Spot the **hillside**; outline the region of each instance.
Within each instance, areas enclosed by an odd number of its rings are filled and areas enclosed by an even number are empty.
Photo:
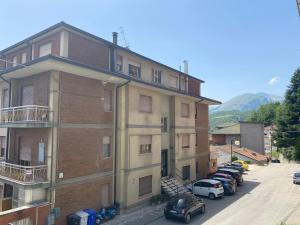
[[[251,94],[247,93],[247,94],[240,95],[233,98],[219,106],[213,107],[210,108],[210,115],[209,119],[210,125],[211,130],[213,130],[219,125],[225,123],[232,123],[244,120],[250,115],[250,113],[258,109],[262,105],[273,102],[279,102],[283,101],[283,98],[279,96],[263,93]]]

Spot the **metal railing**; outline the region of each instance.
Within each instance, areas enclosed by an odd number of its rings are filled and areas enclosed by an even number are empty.
[[[21,182],[25,184],[31,184],[45,182],[47,181],[47,167],[46,165],[32,166],[25,166],[4,162],[0,162],[0,176],[3,176],[16,181]]]
[[[49,114],[49,107],[45,106],[30,105],[26,105],[24,106],[12,107],[6,108],[2,108],[0,112],[1,114],[0,119],[1,117],[1,122],[7,122],[5,123],[14,122],[48,122]]]

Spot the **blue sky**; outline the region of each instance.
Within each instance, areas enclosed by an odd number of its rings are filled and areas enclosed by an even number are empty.
[[[202,95],[208,97],[224,101],[239,94],[263,92],[279,95],[283,95],[293,72],[299,65],[300,53],[300,22],[295,0],[253,0],[249,1],[235,0],[183,0],[179,1],[165,0],[98,0],[92,1],[84,0],[51,0],[37,1],[29,0],[25,1],[11,0],[1,2],[1,8],[0,50],[5,48],[60,21],[64,21],[101,37],[111,41],[111,31],[119,31],[120,25],[124,28],[126,38],[132,50],[154,59],[177,69],[184,59],[189,60],[189,73],[206,81],[202,87]],[[121,38],[118,43],[123,44]]]

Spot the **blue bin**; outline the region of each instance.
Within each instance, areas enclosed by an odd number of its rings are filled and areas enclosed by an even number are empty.
[[[96,217],[97,211],[92,209],[87,209],[83,210],[83,211],[89,214],[88,218],[88,222],[87,225],[95,225],[96,221]]]

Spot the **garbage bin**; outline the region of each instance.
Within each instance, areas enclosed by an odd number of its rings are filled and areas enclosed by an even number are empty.
[[[80,225],[80,220],[81,220],[80,216],[79,216],[75,214],[71,214],[67,216],[67,225]]]
[[[97,211],[92,209],[87,209],[83,210],[83,211],[89,214],[88,219],[88,220],[87,224],[90,225],[95,225],[96,219],[96,217]]]
[[[78,215],[80,218],[80,225],[87,225],[88,224],[87,221],[88,223],[88,218],[89,214],[83,211],[80,211],[75,214]]]

